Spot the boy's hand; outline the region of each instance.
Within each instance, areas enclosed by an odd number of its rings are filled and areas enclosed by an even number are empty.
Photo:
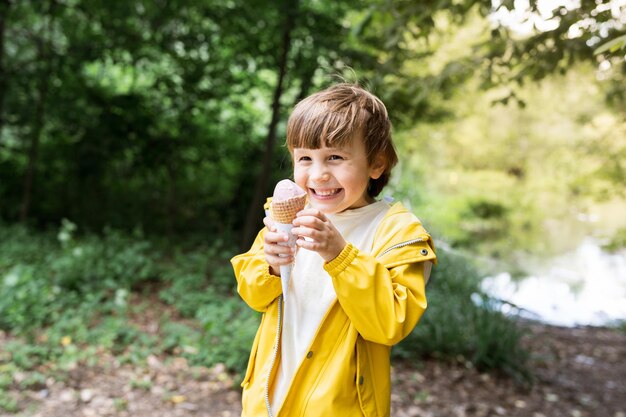
[[[293,222],[294,227],[291,232],[298,236],[296,243],[299,247],[319,253],[322,258],[327,262],[331,261],[337,257],[345,247],[347,243],[331,222],[319,209],[309,208],[299,212],[296,218]],[[309,241],[303,239],[308,237]]]
[[[270,273],[276,276],[280,276],[280,266],[291,264],[294,260],[295,249],[285,246],[279,245],[279,243],[286,242],[288,241],[288,236],[284,233],[277,231],[271,218],[265,217],[263,221],[267,229],[264,238],[264,251],[266,260],[270,266]]]

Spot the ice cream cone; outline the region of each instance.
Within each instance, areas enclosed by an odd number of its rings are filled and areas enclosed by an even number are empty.
[[[291,247],[295,247],[297,237],[291,233],[292,223],[295,218],[297,213],[303,209],[306,203],[307,193],[290,180],[282,180],[276,186],[273,199],[270,205],[270,217],[274,220],[276,229],[289,237],[288,241],[279,244]],[[280,267],[281,282],[283,291],[283,299],[285,299],[288,290],[293,264],[288,265],[284,265]]]
[[[295,218],[297,213],[303,209],[306,203],[307,194],[302,194],[304,195],[294,197],[280,201],[273,200],[270,207],[272,219],[278,223],[287,224],[291,224]]]

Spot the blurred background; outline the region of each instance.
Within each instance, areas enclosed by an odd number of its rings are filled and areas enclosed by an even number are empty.
[[[306,96],[339,81],[359,82],[387,103],[400,162],[383,194],[407,204],[436,239],[441,261],[429,285],[431,307],[414,333],[394,350],[395,360],[410,363],[453,363],[478,372],[498,372],[526,387],[533,384],[532,348],[523,343],[528,323],[571,327],[602,326],[623,345],[626,310],[626,6],[625,0],[410,1],[186,0],[0,0],[0,413],[51,416],[73,410],[89,409],[95,390],[72,381],[79,367],[93,380],[107,361],[132,367],[134,373],[118,383],[132,392],[158,396],[168,408],[164,415],[201,414],[190,393],[162,385],[150,371],[178,358],[231,395],[221,412],[237,414],[237,386],[259,318],[239,300],[228,259],[247,248],[262,225],[262,204],[278,180],[291,176],[291,160],[284,145],[286,120],[293,105]],[[110,412],[142,416],[134,398],[108,393]],[[416,395],[395,403],[426,407],[428,395]],[[576,404],[581,415],[599,403]],[[512,411],[533,414],[512,402]],[[213,393],[204,385],[195,395]]]

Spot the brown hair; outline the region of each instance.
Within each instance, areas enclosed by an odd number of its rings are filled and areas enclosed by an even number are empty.
[[[289,151],[293,153],[294,148],[318,149],[323,146],[332,147],[341,147],[353,140],[355,132],[362,131],[368,162],[370,166],[378,155],[383,155],[385,163],[385,168],[381,176],[377,179],[370,179],[368,187],[368,194],[372,197],[377,196],[388,182],[390,177],[391,171],[398,161],[391,137],[391,125],[385,105],[375,96],[358,85],[345,83],[341,83],[309,96],[297,104],[288,121],[287,128],[287,144]]]

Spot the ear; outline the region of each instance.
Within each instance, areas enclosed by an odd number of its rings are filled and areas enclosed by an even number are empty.
[[[378,179],[382,175],[386,168],[386,161],[383,155],[379,153],[374,159],[372,163],[369,168],[370,176],[374,180]]]

